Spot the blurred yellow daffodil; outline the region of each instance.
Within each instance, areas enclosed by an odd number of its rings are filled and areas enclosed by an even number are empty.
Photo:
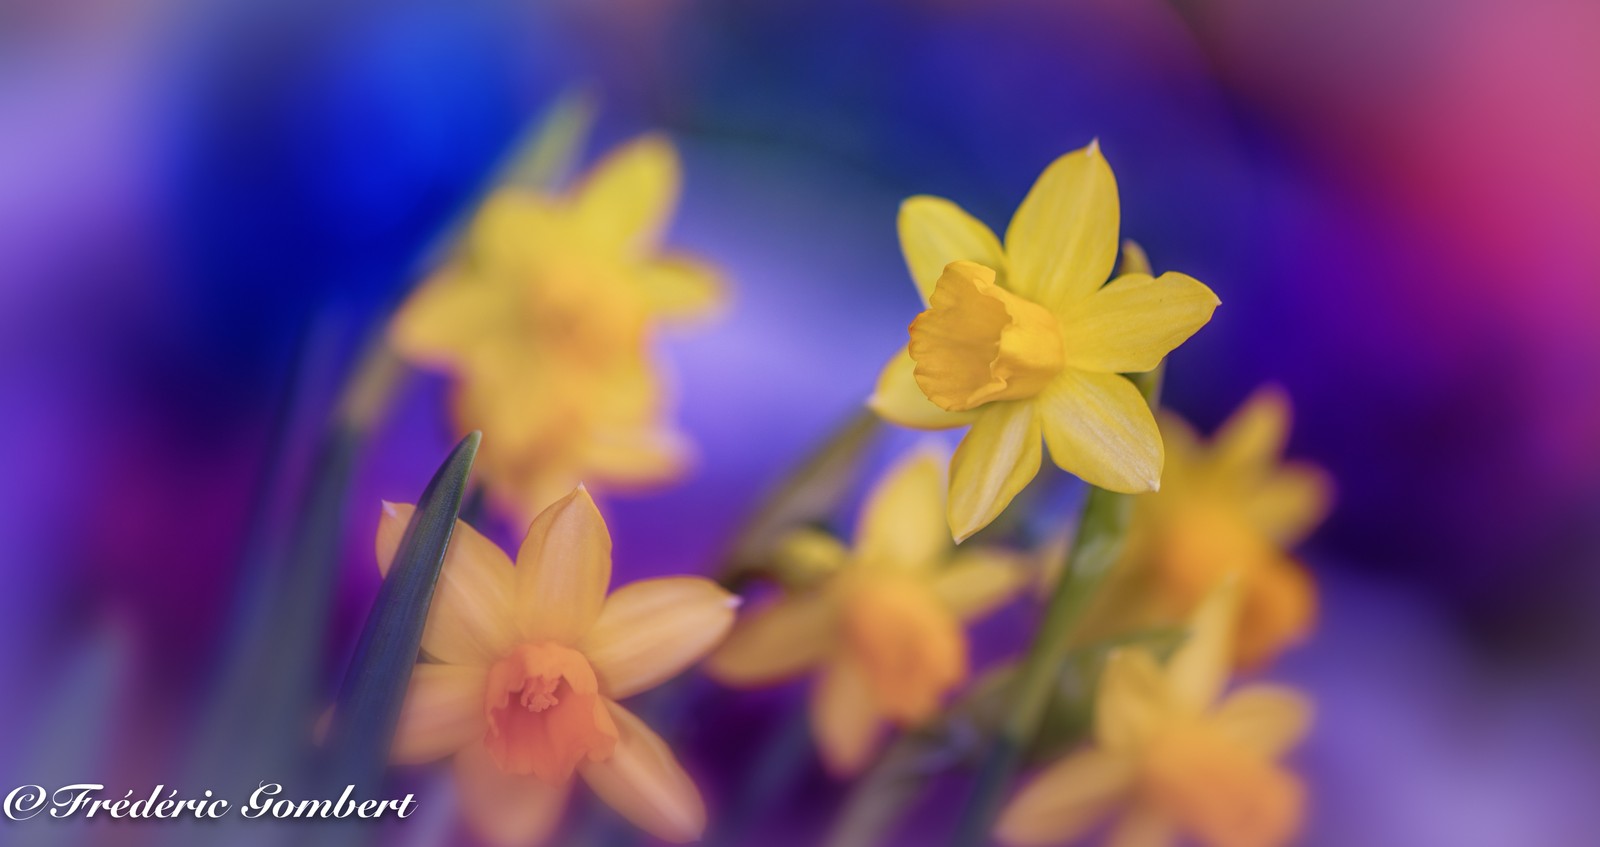
[[[589,494],[581,487],[547,508],[533,521],[513,563],[504,552],[466,524],[458,521],[423,634],[422,650],[431,660],[414,669],[392,753],[395,762],[420,763],[454,755],[463,812],[476,829],[494,844],[519,845],[539,842],[557,822],[575,772],[618,813],[660,838],[678,843],[699,838],[706,815],[700,795],[665,743],[637,717],[616,702],[662,683],[712,651],[731,628],[738,599],[704,578],[676,577],[638,581],[607,595],[611,571],[611,543],[608,531]],[[378,562],[386,572],[415,509],[386,503],[376,541]]]
[[[645,485],[673,478],[684,466],[687,444],[667,421],[665,393],[651,359],[652,332],[660,324],[707,314],[722,301],[718,274],[697,260],[662,250],[662,238],[678,201],[682,169],[673,146],[662,137],[648,136],[619,147],[567,192],[553,195],[522,187],[503,188],[490,196],[474,218],[455,259],[406,301],[390,329],[394,349],[414,364],[447,372],[455,379],[453,413],[460,430],[480,429],[489,434],[478,463],[493,493],[528,517],[583,480],[613,488]]]
[[[1134,494],[1158,488],[1163,458],[1161,438],[1147,403],[1123,373],[1147,372],[1209,320],[1219,301],[1209,288],[1184,274],[1125,273],[1106,283],[1116,259],[1120,211],[1115,179],[1096,143],[1055,160],[1040,176],[1010,222],[1003,244],[987,227],[946,199],[916,196],[901,205],[899,236],[909,271],[927,307],[910,326],[910,344],[884,369],[869,405],[887,420],[909,427],[937,429],[971,425],[951,463],[949,524],[958,542],[991,522],[1039,470],[1042,439],[1058,466],[1101,488]]]
[[[743,619],[706,665],[707,673],[728,685],[743,687],[769,685],[815,670],[819,673],[810,702],[810,720],[825,764],[837,775],[855,774],[870,762],[886,723],[915,727],[935,716],[945,696],[966,678],[968,671],[967,641],[961,625],[1001,605],[1023,586],[1023,573],[1014,558],[998,551],[954,549],[944,522],[944,453],[923,449],[902,460],[872,489],[863,508],[852,550],[828,535],[812,531],[792,537],[782,546],[817,578],[815,586],[789,595]]]
[[[1325,472],[1309,464],[1282,460],[1290,424],[1290,401],[1280,389],[1259,389],[1221,427],[1208,445],[1181,418],[1163,413],[1160,427],[1169,450],[1161,492],[1137,499],[1127,546],[1102,610],[1107,623],[1121,627],[1182,621],[1218,583],[1230,577],[1239,581],[1240,601],[1235,640],[1238,665],[1255,669],[1309,634],[1316,615],[1316,590],[1304,567],[1288,553],[1327,515],[1334,486]]]
[[[1277,760],[1300,741],[1310,723],[1311,703],[1290,688],[1261,684],[1241,688],[1220,700],[1232,663],[1229,644],[1235,600],[1232,584],[1212,594],[1195,615],[1191,637],[1162,668],[1147,651],[1124,650],[1109,657],[1097,693],[1092,746],[1050,766],[1023,787],[1002,814],[996,831],[1000,840],[1011,845],[1056,844],[1082,837],[1106,820],[1115,818],[1107,843],[1123,847],[1167,847],[1185,836],[1207,847],[1278,847],[1295,839],[1303,817],[1304,788]]]

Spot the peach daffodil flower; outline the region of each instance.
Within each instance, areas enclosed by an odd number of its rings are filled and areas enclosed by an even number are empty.
[[[963,623],[987,614],[1013,596],[1025,581],[1015,559],[998,551],[955,550],[944,522],[944,454],[925,449],[904,459],[873,488],[863,508],[852,550],[830,536],[813,532],[793,537],[783,546],[805,558],[807,571],[821,575],[813,586],[787,595],[742,620],[705,666],[711,677],[735,687],[761,686],[816,672],[808,713],[824,763],[835,775],[854,775],[870,762],[886,724],[914,727],[936,716],[944,698],[968,676],[968,649]]]
[[[1116,260],[1120,211],[1115,177],[1096,143],[1055,160],[1040,176],[1010,222],[1003,244],[986,226],[946,199],[916,196],[902,204],[898,222],[902,252],[926,308],[911,324],[909,344],[883,371],[869,405],[885,419],[904,426],[931,429],[971,426],[952,460],[948,520],[957,541],[963,540],[991,522],[1036,474],[1041,462],[1041,440],[1058,466],[1104,489],[1137,494],[1158,489],[1163,458],[1160,435],[1148,404],[1124,374],[1149,371],[1209,320],[1219,301],[1209,288],[1183,273],[1125,273],[1107,282]]]
[[[1236,578],[1241,592],[1234,650],[1240,667],[1255,669],[1309,634],[1316,615],[1316,589],[1304,566],[1287,552],[1306,537],[1328,513],[1333,485],[1327,474],[1311,464],[1282,459],[1290,423],[1290,400],[1281,390],[1271,387],[1258,390],[1222,425],[1208,445],[1178,416],[1163,413],[1160,424],[1169,452],[1161,492],[1137,499],[1123,558],[1106,602],[1106,616],[1121,619],[1121,625],[1156,625],[1184,619],[1223,579]]]
[[[731,627],[738,600],[705,578],[675,577],[638,581],[607,594],[611,571],[611,543],[606,526],[588,493],[580,487],[537,515],[517,553],[516,562],[467,524],[458,521],[424,631],[422,649],[429,659],[414,670],[391,755],[397,763],[421,763],[454,755],[462,811],[478,831],[496,844],[535,844],[555,825],[575,774],[625,818],[660,838],[678,843],[699,838],[706,818],[700,794],[662,739],[617,701],[657,686],[711,652]],[[376,542],[378,560],[386,572],[414,511],[412,506],[385,504]]]
[[[489,435],[478,463],[493,494],[529,517],[583,480],[601,487],[628,488],[658,483],[679,475],[687,460],[687,442],[669,422],[666,392],[650,356],[656,328],[708,314],[723,300],[720,276],[702,261],[663,248],[664,233],[679,199],[682,166],[672,145],[662,137],[646,135],[615,150],[567,192],[551,193],[518,186],[496,190],[478,211],[453,259],[405,302],[390,328],[390,342],[403,358],[417,365],[449,374],[454,380],[453,417],[461,430],[481,429]]]
[[[1104,821],[1113,821],[1107,843],[1125,847],[1169,847],[1185,837],[1207,847],[1280,847],[1295,840],[1303,818],[1304,786],[1277,761],[1300,741],[1310,723],[1311,705],[1301,694],[1281,686],[1256,683],[1220,698],[1232,667],[1229,644],[1234,600],[1231,584],[1214,593],[1195,615],[1191,637],[1162,668],[1148,651],[1124,649],[1109,657],[1098,689],[1091,746],[1051,765],[1024,786],[1003,812],[997,826],[997,838],[1009,845],[1059,844],[1084,837]]]

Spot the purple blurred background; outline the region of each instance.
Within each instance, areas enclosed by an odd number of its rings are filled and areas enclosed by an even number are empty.
[[[669,131],[686,155],[686,195],[672,240],[722,265],[737,288],[725,319],[664,343],[685,424],[702,451],[691,478],[660,494],[608,502],[620,577],[709,570],[751,502],[863,398],[916,307],[893,234],[896,203],[913,192],[947,195],[998,228],[1049,159],[1098,137],[1120,180],[1125,234],[1142,242],[1158,268],[1181,268],[1213,286],[1225,305],[1173,362],[1167,401],[1207,428],[1264,380],[1285,384],[1298,405],[1293,452],[1329,466],[1341,484],[1338,510],[1307,551],[1325,593],[1321,632],[1276,674],[1312,690],[1322,704],[1317,733],[1298,759],[1315,790],[1310,845],[1589,845],[1600,830],[1600,675],[1594,671],[1600,552],[1600,191],[1600,7],[1583,0],[964,2],[960,0],[623,2],[14,0],[0,5],[0,567],[0,775],[29,780],[30,735],[81,664],[115,667],[113,720],[97,780],[163,781],[228,628],[240,556],[293,350],[308,333],[325,335],[315,367],[336,376],[414,278],[527,121],[570,85],[588,85],[602,105],[597,147],[653,127]],[[416,375],[359,459],[329,653],[343,657],[377,586],[370,545],[380,499],[413,500],[451,442],[437,379]],[[681,751],[714,803],[731,789],[725,739],[690,736]],[[789,817],[820,820],[835,789],[815,773]],[[773,697],[736,707],[750,734],[772,723]]]

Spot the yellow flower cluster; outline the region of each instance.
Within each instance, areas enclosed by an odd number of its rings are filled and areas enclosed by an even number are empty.
[[[668,481],[680,473],[689,455],[688,443],[666,420],[667,400],[650,349],[657,326],[709,314],[723,297],[717,272],[694,258],[662,250],[662,240],[680,194],[681,166],[673,146],[662,137],[646,136],[616,149],[566,193],[552,193],[519,186],[498,189],[477,212],[455,257],[406,302],[391,327],[392,346],[409,362],[447,373],[453,380],[452,412],[458,430],[488,433],[479,460],[489,487],[499,501],[526,519],[581,482],[601,488],[630,488]]]
[[[1230,641],[1236,612],[1232,584],[1220,587],[1196,614],[1189,641],[1161,667],[1147,651],[1128,650],[1109,657],[1098,688],[1092,746],[1049,766],[1022,789],[1002,815],[996,834],[1009,845],[1055,844],[1084,835],[1107,818],[1115,818],[1109,843],[1122,847],[1155,847],[1176,843],[1181,833],[1216,847],[1267,847],[1289,843],[1297,833],[1304,802],[1302,785],[1276,761],[1304,735],[1310,721],[1310,705],[1300,694],[1270,684],[1246,686],[1219,700],[1232,664]]]
[[[707,823],[700,795],[661,739],[616,701],[657,685],[706,656],[709,675],[736,689],[813,676],[808,715],[825,766],[838,777],[857,775],[872,762],[888,728],[931,728],[972,673],[966,625],[1012,601],[1031,578],[1028,556],[967,540],[995,520],[1038,473],[1043,455],[1092,486],[1136,497],[1125,547],[1080,639],[1119,636],[1150,626],[1184,624],[1189,636],[1169,659],[1132,647],[1111,653],[1099,678],[1089,744],[1029,780],[1002,814],[995,835],[1009,844],[1053,843],[1083,837],[1108,820],[1118,847],[1168,844],[1183,835],[1213,847],[1273,847],[1298,833],[1305,791],[1279,761],[1309,727],[1310,704],[1290,690],[1259,684],[1224,693],[1235,668],[1259,669],[1310,630],[1316,599],[1310,578],[1289,552],[1326,514],[1331,485],[1318,469],[1283,462],[1289,402],[1275,389],[1258,393],[1206,444],[1175,416],[1157,415],[1128,375],[1151,371],[1209,320],[1220,301],[1207,286],[1181,273],[1152,274],[1136,245],[1119,246],[1119,203],[1114,175],[1096,143],[1059,158],[1037,179],[1001,238],[948,200],[913,196],[900,209],[900,244],[925,308],[910,324],[906,346],[884,369],[867,405],[887,421],[919,429],[969,428],[954,453],[929,445],[906,455],[870,488],[848,543],[821,529],[795,529],[770,551],[773,571],[788,575],[782,590],[735,622],[738,599],[707,579],[683,577],[638,582],[609,595],[610,535],[581,481],[612,487],[667,479],[681,467],[686,446],[668,423],[648,344],[659,324],[704,313],[720,300],[720,281],[703,264],[660,250],[679,187],[678,161],[666,141],[651,136],[623,146],[562,195],[508,187],[484,204],[453,261],[404,305],[390,336],[406,359],[450,373],[457,425],[485,430],[484,474],[499,502],[532,521],[515,561],[465,524],[458,526],[436,595],[393,756],[401,762],[455,757],[465,814],[496,844],[529,844],[551,830],[576,775],[637,825],[668,841],[696,839]],[[378,537],[378,561],[386,567],[409,520],[408,506],[386,506]]]
[[[955,549],[944,523],[944,455],[927,448],[905,458],[873,488],[864,506],[851,549],[826,534],[791,537],[789,547],[802,549],[816,582],[745,617],[708,664],[710,675],[726,684],[741,687],[768,685],[814,671],[818,678],[810,703],[811,724],[825,762],[836,775],[857,774],[871,759],[886,721],[906,728],[923,724],[937,715],[944,698],[968,676],[968,647],[962,625],[995,609],[1017,592],[1025,579],[1015,557],[993,549]]]

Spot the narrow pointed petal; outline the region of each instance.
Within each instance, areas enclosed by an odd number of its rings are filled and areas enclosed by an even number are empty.
[[[1129,757],[1098,749],[1090,749],[1072,755],[1046,769],[1024,787],[1002,812],[997,825],[996,836],[1002,842],[1020,847],[1061,843],[1080,837],[1102,820],[1125,798],[1134,786],[1135,766]]]
[[[724,639],[732,627],[739,599],[708,579],[696,577],[671,577],[638,581],[625,586],[608,597],[598,619],[585,636],[580,648],[599,677],[602,695],[618,700],[654,687],[703,658]]]
[[[1147,403],[1134,385],[1123,376],[1068,369],[1058,376],[1037,398],[1038,416],[1052,459],[1059,467],[1100,488],[1123,493],[1143,493],[1158,489],[1164,455],[1160,433]]]
[[[1303,463],[1289,463],[1276,470],[1249,495],[1244,506],[1251,518],[1269,537],[1282,546],[1291,547],[1304,540],[1327,516],[1332,507],[1335,487],[1331,476],[1319,467]]]
[[[1140,274],[1125,275],[1071,305],[1060,317],[1065,359],[1069,367],[1104,373],[1127,373],[1151,371],[1169,354],[1209,321],[1220,301],[1208,287],[1181,273],[1167,273],[1158,278]]]
[[[1283,456],[1291,426],[1292,411],[1288,394],[1279,386],[1269,385],[1257,389],[1217,430],[1213,442],[1215,472],[1222,477],[1237,476],[1258,479],[1268,472]]]
[[[608,154],[578,186],[573,198],[574,210],[582,228],[596,245],[611,246],[633,252],[645,252],[657,246],[677,205],[681,186],[681,165],[675,148],[664,136],[647,135],[625,144]]]
[[[514,577],[511,561],[501,549],[463,521],[457,522],[437,584],[423,635],[422,650],[440,661],[454,664],[486,666],[511,649],[517,636],[511,611]],[[415,511],[414,505],[384,503],[376,538],[376,553],[381,573],[386,574]]]
[[[1108,280],[1117,252],[1120,210],[1115,179],[1097,143],[1060,157],[1044,171],[1019,207],[1006,232],[1005,247],[1010,264],[1010,290],[1052,309],[1061,309],[1091,294]]]
[[[413,670],[390,755],[395,764],[414,764],[437,760],[456,752],[480,739],[485,729],[483,706],[487,673],[486,668],[443,664],[419,664]]]
[[[605,704],[621,733],[613,755],[604,761],[584,763],[579,769],[586,782],[607,804],[632,823],[656,837],[672,843],[682,843],[698,839],[705,828],[706,810],[699,791],[664,741],[636,716],[615,702]]]
[[[836,643],[839,609],[832,594],[820,591],[783,598],[748,615],[738,622],[723,644],[707,661],[705,669],[712,677],[727,685],[741,687],[763,686],[798,676],[814,667],[833,650]]]
[[[881,373],[874,392],[867,402],[868,407],[887,421],[910,428],[930,430],[948,429],[971,424],[978,416],[978,410],[953,412],[940,408],[929,399],[914,379],[915,364],[907,348],[903,348],[888,364]]]
[[[546,842],[560,822],[570,794],[570,781],[551,786],[530,775],[518,776],[503,773],[480,744],[467,746],[456,758],[454,768],[461,813],[471,829],[491,847],[534,847]]]
[[[607,527],[588,491],[581,487],[549,506],[534,519],[517,555],[514,613],[522,636],[529,641],[551,640],[566,644],[577,644],[599,615],[610,582],[611,566],[611,541]]]
[[[388,329],[388,340],[402,357],[414,363],[435,368],[457,367],[470,360],[486,338],[494,336],[496,328],[506,327],[505,315],[491,286],[483,282],[443,272],[427,280],[407,298],[396,314]]]
[[[961,542],[989,524],[1037,474],[1042,456],[1040,423],[1032,404],[1023,402],[1002,402],[983,407],[979,417],[960,444],[952,460],[948,512],[950,526],[956,541]]]
[[[1177,827],[1169,817],[1157,810],[1146,806],[1136,805],[1123,816],[1112,830],[1105,843],[1105,847],[1170,847],[1178,843]]]
[[[1216,727],[1236,743],[1269,759],[1276,759],[1298,745],[1310,728],[1314,710],[1311,700],[1295,690],[1279,685],[1257,684],[1240,689],[1223,700],[1209,718]]]
[[[1139,244],[1131,239],[1124,239],[1122,243],[1122,255],[1121,260],[1116,270],[1116,275],[1136,274],[1153,275],[1152,268],[1147,254]]]
[[[859,561],[868,566],[907,570],[923,570],[931,567],[949,552],[951,545],[945,514],[947,456],[939,449],[931,446],[914,451],[895,464],[871,490],[862,509],[855,547]]]
[[[860,665],[850,659],[841,659],[828,664],[812,691],[809,713],[813,733],[826,769],[836,777],[849,777],[860,773],[872,761],[885,727],[885,719],[875,705],[868,680]]]
[[[1239,586],[1236,580],[1230,578],[1210,593],[1195,612],[1190,623],[1190,636],[1169,660],[1167,672],[1173,694],[1184,707],[1196,713],[1206,710],[1214,703],[1226,684],[1233,667],[1234,653],[1234,634],[1238,618]]]
[[[709,317],[718,311],[727,301],[727,292],[720,274],[708,264],[683,255],[669,255],[644,267],[642,283],[645,300],[652,313],[670,321],[688,321]]]
[[[925,305],[928,301],[936,281],[949,263],[956,261],[973,261],[996,271],[1003,286],[1006,275],[1006,259],[999,240],[989,228],[949,200],[920,194],[902,202],[898,218],[898,228],[901,246],[909,271]]]
[[[1108,655],[1097,692],[1094,720],[1094,734],[1099,745],[1106,750],[1118,752],[1139,750],[1171,716],[1174,706],[1166,677],[1149,653],[1142,650],[1124,649]]]
[[[964,622],[984,617],[1016,596],[1027,584],[1027,575],[1020,556],[1005,551],[977,549],[960,551],[951,562],[933,577],[932,589],[946,607]]]

